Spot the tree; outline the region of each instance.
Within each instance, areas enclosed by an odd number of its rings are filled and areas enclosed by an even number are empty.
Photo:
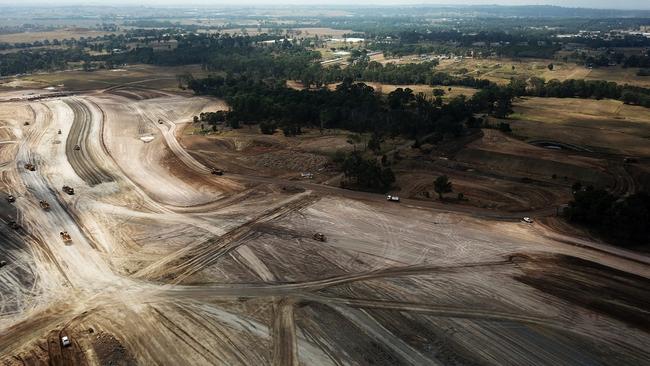
[[[445,193],[449,193],[453,191],[451,181],[450,181],[448,176],[444,175],[443,176],[439,176],[434,182],[434,191],[439,195],[439,199],[442,200],[443,198],[443,194]]]
[[[369,141],[368,142],[367,147],[376,154],[380,153],[382,140],[381,137],[377,133],[373,133]]]
[[[276,121],[270,121],[268,122],[261,122],[259,126],[260,127],[260,131],[264,134],[271,135],[275,133],[277,126],[275,122]]]

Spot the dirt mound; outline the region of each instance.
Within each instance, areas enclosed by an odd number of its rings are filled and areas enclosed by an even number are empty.
[[[93,338],[93,348],[94,348],[101,365],[107,365],[126,366],[137,365],[136,361],[127,349],[111,334],[104,332],[97,332]]]

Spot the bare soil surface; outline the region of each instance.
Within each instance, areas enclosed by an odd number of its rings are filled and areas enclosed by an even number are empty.
[[[524,364],[547,365],[598,364],[650,364],[648,313],[650,260],[645,254],[606,245],[553,216],[557,205],[566,201],[573,178],[601,184],[622,193],[638,191],[645,171],[643,160],[634,171],[601,151],[550,149],[490,129],[452,146],[442,144],[431,149],[410,149],[411,141],[392,142],[385,149],[399,178],[401,203],[387,202],[383,195],[342,189],[324,182],[339,175],[331,167],[331,153],[353,148],[347,132],[310,130],[295,138],[260,134],[255,128],[204,134],[191,118],[201,112],[227,108],[223,101],[151,90],[127,82],[70,96],[13,100],[15,92],[0,93],[0,260],[7,262],[0,267],[0,364],[13,365],[363,365]],[[450,174],[456,192],[466,192],[466,201],[436,200],[430,185],[438,174]],[[63,184],[75,188],[74,196],[61,191]],[[224,176],[210,174],[214,166],[225,170]],[[299,179],[304,171],[315,173],[314,179]],[[531,225],[520,220],[526,214],[536,219]],[[49,211],[39,207],[40,199],[49,202]],[[14,194],[16,201],[9,204],[3,195]],[[68,348],[60,342],[64,335],[72,341]],[[23,168],[27,162],[35,165],[34,172]],[[323,233],[325,241],[315,240],[315,233]]]

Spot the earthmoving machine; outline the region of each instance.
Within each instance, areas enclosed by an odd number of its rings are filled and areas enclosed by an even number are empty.
[[[16,221],[12,220],[11,220],[7,222],[9,223],[8,224],[12,229],[17,230],[21,228],[21,227]]]
[[[66,193],[70,195],[74,195],[74,189],[72,187],[65,185],[62,188],[62,190]]]
[[[34,171],[36,170],[34,165],[30,163],[26,163],[24,166],[24,168],[30,171]]]
[[[60,231],[60,235],[62,239],[65,243],[71,242],[71,238],[70,234],[66,231],[62,231],[61,233]]]
[[[78,150],[77,151],[81,149],[80,145],[75,145],[74,148],[74,150]]]
[[[322,242],[326,242],[327,239],[323,233],[318,232],[314,234],[313,237],[314,240]]]
[[[16,201],[16,198],[12,195],[8,195],[6,198],[9,203],[12,203]]]
[[[40,207],[44,210],[48,210],[50,209],[50,205],[47,201],[43,200],[40,200],[39,203]]]
[[[211,174],[220,176],[224,174],[223,170],[215,168],[212,168],[211,170]]]

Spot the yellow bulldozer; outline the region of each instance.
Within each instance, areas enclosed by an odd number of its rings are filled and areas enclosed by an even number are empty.
[[[324,234],[319,232],[318,232],[313,235],[313,239],[317,241],[324,242],[327,240]]]
[[[43,200],[40,200],[39,203],[40,207],[44,210],[48,210],[50,209],[50,205],[47,201]]]
[[[61,237],[64,242],[66,242],[66,243],[71,241],[71,237],[69,233],[66,231],[61,231],[60,234]]]

